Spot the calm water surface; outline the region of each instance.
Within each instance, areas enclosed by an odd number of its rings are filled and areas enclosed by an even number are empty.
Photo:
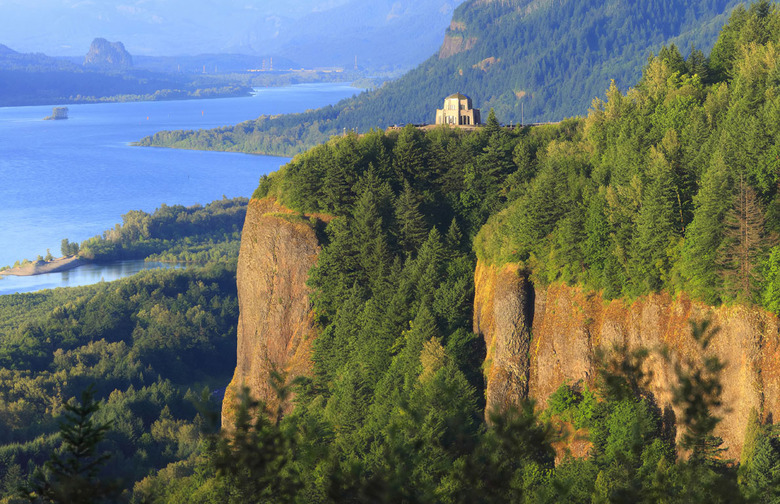
[[[203,204],[222,197],[251,196],[261,175],[274,171],[288,160],[284,158],[227,153],[132,147],[127,144],[159,130],[209,128],[233,124],[267,114],[298,112],[334,103],[355,93],[356,89],[343,84],[306,84],[281,88],[259,89],[252,97],[180,101],[68,105],[70,119],[63,121],[42,121],[43,117],[51,114],[51,106],[0,108],[0,266],[46,254],[47,249],[58,256],[61,240],[81,241],[114,226],[130,210],[152,211],[161,204]],[[33,277],[42,279],[39,286],[29,286],[26,291],[63,285],[82,273],[80,269],[70,271],[67,278],[42,280],[45,275]],[[12,279],[0,280],[0,294],[8,293]],[[113,278],[106,270],[96,280]]]
[[[103,281],[111,281],[126,277],[147,269],[168,268],[180,268],[184,266],[170,263],[148,262],[141,260],[124,260],[105,265],[89,264],[70,270],[62,272],[23,277],[9,276],[0,276],[0,295],[28,292],[59,287],[71,287],[89,285]]]

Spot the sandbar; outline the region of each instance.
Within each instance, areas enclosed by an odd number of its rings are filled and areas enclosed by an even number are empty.
[[[0,275],[26,276],[30,276],[42,274],[59,272],[69,270],[88,263],[89,262],[76,256],[69,256],[55,259],[51,261],[35,261],[25,265],[2,271],[0,271]]]

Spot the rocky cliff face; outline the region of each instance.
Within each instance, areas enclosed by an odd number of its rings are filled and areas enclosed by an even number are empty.
[[[317,218],[297,214],[281,206],[272,197],[261,200],[251,200],[243,229],[237,275],[239,306],[237,365],[234,376],[226,391],[222,414],[223,427],[232,425],[236,396],[243,386],[248,386],[252,395],[273,405],[276,396],[269,383],[270,373],[275,370],[285,374],[288,380],[311,372],[311,344],[315,334],[308,288],[306,284],[309,270],[315,263],[320,247],[313,224]]]
[[[133,66],[132,57],[126,50],[124,46],[121,42],[111,42],[102,38],[96,38],[92,43],[84,61],[85,66],[103,69],[126,69]]]
[[[515,264],[499,268],[479,263],[476,273],[476,292],[474,312],[474,330],[484,336],[488,351],[485,371],[487,375],[487,407],[503,407],[524,397],[531,397],[543,406],[551,393],[567,380],[571,383],[583,380],[592,384],[595,377],[595,353],[600,347],[608,351],[615,344],[625,344],[630,349],[642,347],[654,349],[666,346],[671,350],[672,359],[696,358],[701,351],[691,335],[690,321],[710,318],[719,329],[709,349],[727,364],[722,375],[724,408],[719,413],[723,418],[716,433],[723,438],[730,458],[739,458],[750,411],[754,408],[765,417],[780,414],[780,340],[778,318],[760,309],[741,306],[708,307],[682,295],[674,299],[667,294],[650,295],[631,303],[619,300],[604,301],[598,293],[587,293],[578,288],[556,285],[535,291]],[[653,376],[650,390],[662,411],[673,415],[670,390],[674,382],[673,364],[653,355],[646,364]]]
[[[660,409],[672,418],[677,414],[671,406],[671,389],[675,380],[673,360],[697,358],[701,351],[691,334],[690,321],[710,318],[719,329],[709,348],[726,364],[722,374],[724,408],[718,413],[723,419],[716,432],[728,448],[727,457],[739,458],[750,412],[755,408],[764,418],[780,414],[780,324],[775,316],[760,309],[741,306],[708,307],[683,295],[674,298],[664,293],[647,296],[631,303],[620,300],[606,301],[598,294],[559,284],[536,290],[518,265],[492,266],[479,262],[475,274],[474,331],[484,337],[486,345],[487,408],[504,407],[528,396],[544,406],[549,395],[566,381],[595,383],[595,357],[598,349],[610,350],[615,344],[652,349],[669,347],[672,357],[671,363],[655,354],[646,362],[653,377],[649,388]],[[320,249],[314,226],[317,216],[302,216],[280,206],[274,199],[250,200],[243,233],[237,276],[240,313],[238,329],[238,363],[223,404],[223,425],[231,426],[236,396],[242,386],[248,386],[253,396],[273,404],[275,396],[268,379],[274,369],[286,374],[288,380],[312,372],[311,345],[316,334],[306,280]]]
[[[466,28],[465,23],[457,21],[452,21],[446,32],[444,40],[438,54],[438,59],[445,59],[459,53],[467,51],[473,48],[477,41],[477,37],[468,37],[464,35]]]

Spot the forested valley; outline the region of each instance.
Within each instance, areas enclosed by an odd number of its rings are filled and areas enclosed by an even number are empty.
[[[314,374],[291,381],[274,374],[275,406],[245,397],[232,427],[218,435],[184,398],[226,379],[235,346],[235,259],[220,260],[201,269],[151,273],[118,282],[66,292],[0,297],[0,354],[6,375],[1,417],[8,440],[2,450],[4,499],[14,503],[26,489],[73,491],[57,479],[56,463],[47,465],[48,475],[31,476],[60,444],[55,423],[66,401],[95,381],[100,405],[93,417],[99,422],[111,421],[95,453],[112,452],[89,482],[95,489],[119,476],[126,482],[121,498],[134,502],[407,502],[411,503],[508,502],[778,502],[780,498],[780,437],[771,420],[756,412],[749,421],[740,460],[725,460],[723,442],[714,433],[719,420],[722,362],[712,356],[710,344],[718,329],[704,321],[691,329],[700,350],[675,367],[674,403],[682,413],[671,425],[648,392],[644,360],[669,356],[653,350],[604,352],[592,383],[563,383],[540,412],[528,402],[485,414],[484,340],[472,332],[475,263],[517,263],[527,270],[535,285],[576,284],[610,298],[632,299],[653,292],[685,293],[713,305],[748,305],[780,313],[780,205],[777,137],[780,130],[780,9],[764,0],[734,11],[708,57],[666,46],[647,62],[636,86],[625,91],[610,85],[605,100],[595,99],[587,116],[538,127],[502,128],[493,112],[475,133],[443,127],[424,132],[412,126],[389,132],[349,133],[307,151],[261,182],[252,198],[273,198],[300,214],[330,214],[317,264],[308,275],[319,334],[313,345]],[[585,440],[588,456],[567,456],[567,446]],[[61,456],[73,456],[66,443]]]
[[[217,429],[221,396],[235,366],[237,305],[235,269],[247,198],[221,199],[204,206],[163,205],[152,214],[134,210],[123,216],[122,224],[80,244],[64,239],[61,252],[103,262],[132,258],[189,264],[187,269],[151,270],[111,283],[0,296],[0,420],[3,434],[0,443],[0,490],[3,502],[28,502],[24,495],[45,495],[57,502],[95,502],[101,496],[108,502],[127,501],[134,483],[170,464],[192,464],[200,454],[204,435]],[[90,426],[111,425],[98,448],[113,455],[92,474],[87,461],[65,477],[65,483],[87,473],[101,483],[92,485],[93,495],[44,493],[44,464],[62,443],[59,432],[73,398],[80,399],[86,390],[98,411],[80,419],[93,422]]]

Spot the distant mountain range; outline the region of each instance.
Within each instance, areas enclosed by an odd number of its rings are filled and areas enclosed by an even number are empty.
[[[239,41],[235,52],[272,53],[292,59],[308,67],[323,65],[353,66],[356,55],[358,67],[378,70],[409,69],[423,61],[441,44],[445,29],[451,19],[454,9],[462,0],[350,0],[345,4],[329,9],[309,14],[300,19],[269,18],[246,31],[246,40]]]
[[[22,53],[14,50],[5,45],[0,45],[0,106],[13,106],[108,101],[127,101],[200,98],[222,96],[243,96],[252,90],[248,83],[218,75],[206,75],[183,72],[168,72],[154,71],[141,65],[135,66],[132,57],[125,49],[121,42],[112,42],[99,38],[93,41],[86,55],[81,57],[53,57],[40,53]],[[153,66],[164,66],[168,63],[151,60],[142,62]]]
[[[136,2],[109,0],[98,2],[70,0],[42,0],[33,5],[11,0],[16,6],[5,9],[0,19],[2,42],[23,52],[41,52],[53,55],[76,56],[96,37],[122,41],[133,56],[168,56],[227,53],[284,58],[308,67],[354,66],[356,57],[361,68],[379,71],[408,70],[433,53],[440,44],[453,11],[462,0],[298,0],[294,2],[267,1],[262,4],[237,0],[214,2],[203,0],[148,0]]]

